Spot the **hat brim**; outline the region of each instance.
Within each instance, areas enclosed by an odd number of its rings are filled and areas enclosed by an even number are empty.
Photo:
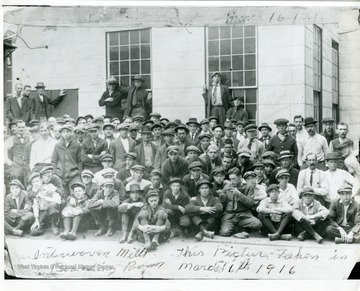
[[[208,182],[203,182],[199,184],[196,186],[197,191],[200,187],[200,186],[204,185],[208,185],[211,189],[213,187],[212,183]]]
[[[258,127],[258,129],[260,132],[262,128],[267,128],[271,133],[272,129],[272,128],[268,126],[262,126]]]
[[[305,128],[307,125],[315,124],[319,121],[313,120],[315,121],[308,122],[304,124]]]
[[[279,159],[277,160],[280,160],[286,158],[291,158],[295,156],[293,155],[285,155],[277,158]]]
[[[194,121],[189,121],[191,122],[187,122],[186,125],[195,124],[199,126],[200,124],[199,123]]]

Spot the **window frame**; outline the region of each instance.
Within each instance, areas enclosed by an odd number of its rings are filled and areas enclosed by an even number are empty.
[[[339,46],[338,42],[332,39],[332,116],[336,124],[340,122],[340,112],[339,108],[340,102],[339,81]],[[335,91],[334,88],[334,81],[336,86],[335,87]],[[335,76],[334,78],[334,74],[335,72]],[[334,56],[335,53],[335,58]],[[335,94],[336,96],[333,95]]]
[[[322,59],[323,55],[322,50],[322,29],[318,26],[314,24],[313,37],[313,98],[314,118],[318,120],[317,128],[320,133],[322,130],[322,118],[323,112],[322,87],[323,63]],[[315,65],[317,65],[319,71],[315,70]],[[315,81],[318,77],[316,84],[319,83],[319,84],[315,86]],[[319,54],[316,57],[316,51]]]

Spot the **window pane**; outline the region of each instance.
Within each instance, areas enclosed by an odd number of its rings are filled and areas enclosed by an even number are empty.
[[[118,47],[110,47],[110,53],[109,58],[110,56],[110,61],[117,60],[119,60],[119,52]]]
[[[121,61],[120,64],[120,74],[123,75],[129,75],[129,61]]]
[[[114,46],[118,45],[119,40],[118,39],[118,33],[116,32],[112,33],[109,33],[109,40],[110,46]]]
[[[256,103],[256,89],[247,89],[246,92],[246,103]]]
[[[234,38],[243,37],[243,27],[241,26],[235,26],[233,27],[232,28],[232,37]]]
[[[245,74],[245,86],[255,86],[256,84],[256,72],[254,71],[246,71]]]
[[[243,70],[243,56],[241,55],[239,56],[233,56],[232,59],[232,70]]]
[[[232,42],[232,54],[242,54],[243,52],[243,39],[233,39]]]
[[[229,71],[231,67],[231,57],[229,56],[222,56],[221,59],[221,65],[220,70],[223,71]]]
[[[230,37],[230,29],[232,28],[228,27],[220,27],[220,38],[223,39],[227,38],[228,40]]]
[[[120,46],[120,59],[123,60],[128,60],[129,58],[129,47],[127,46]]]
[[[256,119],[256,105],[246,105],[246,110],[248,113],[249,119]]]
[[[119,62],[110,62],[110,75],[119,75]]]
[[[245,53],[255,53],[255,38],[246,38],[245,41]]]
[[[150,74],[150,60],[143,60],[145,61],[141,61],[141,74]]]
[[[248,37],[255,36],[255,27],[253,26],[246,26],[245,25],[244,30],[245,37]]]
[[[218,39],[219,37],[219,28],[217,27],[209,27],[208,30],[208,35],[209,39]]]
[[[245,69],[247,70],[251,69],[255,69],[255,55],[245,55]]]
[[[232,72],[232,86],[235,87],[242,87],[244,85],[243,82],[243,72]],[[236,95],[232,95],[235,96],[239,96],[238,94]],[[236,91],[238,91],[237,89]]]
[[[232,92],[232,96],[235,97],[239,96],[240,97],[244,97],[245,91],[244,89],[233,89]]]
[[[230,87],[231,85],[231,73],[229,72],[223,72],[221,75],[222,79],[221,77],[221,84],[223,84]]]
[[[151,76],[149,75],[145,75],[143,76],[145,81],[143,86],[144,86],[145,89],[147,89],[151,88]]]
[[[138,45],[136,46],[130,46],[130,51],[131,59],[139,59],[139,52],[140,50]]]
[[[121,83],[124,87],[128,87],[130,83],[129,80],[129,76],[121,76]]]
[[[220,47],[220,54],[223,55],[230,55],[230,40],[221,40]]]
[[[150,45],[142,45],[141,48],[141,58],[143,59],[150,58]]]
[[[140,61],[131,61],[131,73],[132,75],[139,74],[140,74]]]
[[[209,70],[210,72],[219,71],[219,57],[209,57]]]
[[[137,31],[131,31],[130,34],[130,44],[139,44],[139,31],[135,30]]]
[[[130,44],[129,43],[129,32],[127,31],[123,31],[125,32],[120,32],[120,45]]]
[[[140,31],[141,37],[141,43],[150,43],[150,30],[148,29],[144,29],[146,30],[142,30]]]
[[[219,41],[209,41],[208,43],[208,47],[209,55],[219,55]]]

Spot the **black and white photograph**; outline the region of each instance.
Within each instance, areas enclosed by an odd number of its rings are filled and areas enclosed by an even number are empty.
[[[360,2],[318,4],[304,3],[211,2],[165,3],[78,2],[18,3],[10,1],[2,6],[3,28],[3,179],[4,273],[5,281],[24,279],[66,280],[71,279],[143,279],[220,280],[260,279],[283,280],[336,280],[359,279],[360,239]]]

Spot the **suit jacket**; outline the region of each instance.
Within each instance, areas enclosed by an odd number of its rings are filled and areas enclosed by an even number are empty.
[[[16,201],[12,198],[12,194],[8,194],[5,198],[4,205],[4,209],[5,219],[14,222],[19,218],[26,214],[27,212],[31,212],[32,208],[32,203],[30,199],[29,199],[26,191],[22,190],[21,191],[19,197],[19,204],[17,207]],[[10,211],[13,209],[19,210],[15,213]]]
[[[134,150],[137,154],[138,158],[138,163],[141,165],[145,166],[145,157],[144,144],[143,142],[135,146]],[[154,145],[151,141],[150,144],[152,152],[153,158],[154,164],[155,162],[155,158],[157,149],[156,145]],[[151,171],[152,169],[146,169]],[[151,167],[153,168],[153,166]]]
[[[167,153],[166,151],[168,146],[165,142],[165,144],[158,148],[156,152],[155,158],[154,169],[162,170],[162,167],[167,158]],[[181,147],[179,149],[179,156],[184,157],[185,157],[184,151],[183,151]]]
[[[126,106],[124,114],[126,116],[130,116],[132,108],[132,97],[134,92],[136,88],[135,86],[131,86],[128,91]],[[137,95],[140,96],[141,96],[142,102],[142,107],[147,111],[148,102],[147,98],[148,96],[148,92],[143,88],[141,87],[137,89]],[[146,119],[146,116],[145,117]]]
[[[121,106],[122,100],[127,98],[127,90],[123,87],[117,88],[117,89],[113,91],[111,95],[110,94],[108,90],[105,91],[102,95],[102,96],[98,102],[100,107],[101,106],[105,106],[106,108],[106,115],[111,115],[109,116],[115,117],[122,118],[121,114],[122,108]],[[113,101],[109,102],[107,102],[104,100],[111,97],[112,99],[113,97]]]
[[[176,145],[180,148],[182,148],[185,153],[186,149],[186,148],[192,145],[196,145],[194,144],[196,143],[191,140],[187,138],[185,141],[186,142],[182,145],[181,145],[179,140],[176,140],[174,143],[174,145]]]
[[[223,106],[226,113],[229,109],[230,107],[231,102],[230,104],[231,97],[230,92],[228,87],[224,85],[220,85],[221,95]],[[205,101],[206,111],[206,117],[209,117],[210,115],[212,104],[212,96],[213,86],[210,86],[206,93],[203,93],[202,95]]]
[[[197,145],[199,142],[199,138],[198,138],[200,134],[200,131],[196,131],[194,138],[195,139],[191,139],[191,137],[190,132],[187,136],[187,139],[193,142],[195,143],[193,144]]]
[[[205,158],[203,160],[204,164],[205,164],[203,173],[208,174],[206,175],[210,175],[212,169],[211,165],[211,161],[208,155],[205,155]],[[214,160],[215,166],[222,166],[222,161],[220,157],[219,156]]]
[[[30,105],[31,119],[35,119],[40,120],[40,114],[42,106],[41,104],[41,100],[38,94],[35,95],[30,97]],[[66,95],[59,96],[53,99],[45,95],[43,95],[43,100],[45,104],[46,111],[47,117],[48,119],[51,115],[52,110],[52,106],[56,106],[61,103],[61,102],[65,96]]]
[[[186,174],[183,178],[184,186],[183,186],[190,197],[194,197],[198,194],[196,190],[197,184],[194,179],[191,179],[191,174]],[[205,179],[210,180],[209,176],[205,174],[201,174],[201,176],[199,180],[197,182],[201,179]]]
[[[22,120],[26,123],[30,121],[31,116],[30,115],[30,105],[29,98],[23,96],[21,100],[21,109],[20,107],[16,97],[11,97],[6,100],[6,105],[5,103],[6,111],[6,117],[11,121],[14,119]]]
[[[168,189],[164,194],[163,198],[163,202],[162,206],[166,209],[168,209],[174,211],[176,216],[179,217],[183,215],[181,211],[179,210],[179,206],[181,206],[185,208],[188,203],[189,205],[190,199],[190,198],[188,194],[182,189],[180,189],[180,192],[176,200],[174,196],[172,193],[171,189]],[[169,204],[165,203],[166,198],[170,200],[171,204]]]
[[[262,142],[264,144],[265,148],[266,152],[267,151],[269,147],[270,140],[271,136],[268,140],[267,138],[267,143],[266,145],[264,137],[261,137],[257,139]]]
[[[352,200],[347,210],[347,214],[346,216],[348,224],[352,229],[350,230],[356,234],[358,234],[360,230],[360,204],[359,204],[353,200]],[[330,214],[329,212],[329,217],[331,220],[331,224],[336,227],[342,226],[341,225],[341,224],[344,218],[344,207],[342,202],[340,202],[340,198],[333,200],[329,208]]]
[[[185,207],[185,211],[187,215],[191,216],[195,216],[198,215],[204,219],[206,219],[210,217],[220,217],[222,213],[223,209],[223,206],[218,198],[213,196],[210,193],[209,198],[206,207],[215,207],[216,209],[215,213],[214,214],[202,213],[200,209],[201,207],[205,207],[205,206],[201,199],[200,195],[197,195],[197,196],[190,199],[190,203]]]
[[[167,184],[169,181],[171,177],[178,177],[182,179],[188,172],[188,163],[185,158],[181,157],[179,157],[179,159],[174,164],[168,159],[165,161],[162,167],[162,176],[163,182]]]
[[[101,152],[105,151],[106,152],[107,151],[107,147],[108,145],[106,141],[100,138],[97,139],[96,148],[95,147],[90,137],[82,142],[81,149],[81,160],[83,164],[84,170],[88,167],[90,167],[101,166],[100,157]],[[89,154],[93,156],[92,157],[91,160],[88,156]]]
[[[124,147],[119,137],[112,141],[110,143],[109,149],[110,155],[112,155],[114,160],[114,164],[113,168],[118,171],[119,171],[124,168],[125,168],[126,164],[125,163],[125,156],[126,152]],[[134,149],[137,143],[130,138],[129,139],[129,152],[134,152]]]

